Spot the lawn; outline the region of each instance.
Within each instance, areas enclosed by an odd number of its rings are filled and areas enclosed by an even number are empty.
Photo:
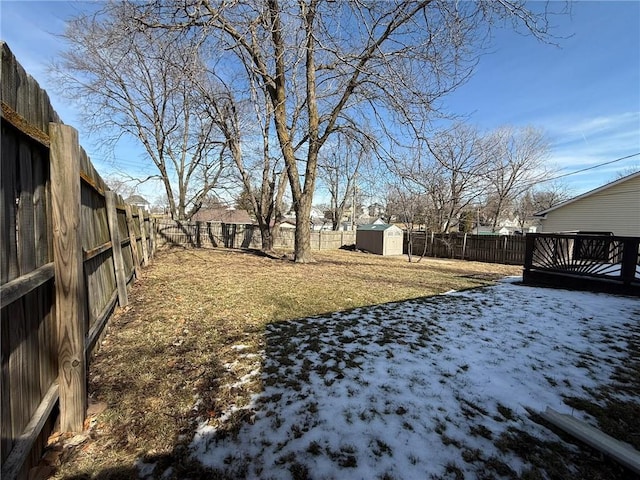
[[[608,430],[620,429],[619,418],[637,422],[638,366],[628,359],[639,344],[640,303],[635,299],[534,289],[505,283],[487,287],[498,277],[520,273],[516,267],[433,259],[411,264],[404,260],[342,251],[317,254],[318,264],[300,265],[241,252],[218,250],[172,250],[162,253],[134,288],[132,305],[117,315],[90,370],[90,390],[95,413],[88,419],[88,435],[75,448],[61,448],[63,438],[50,450],[50,461],[60,463],[57,478],[239,478],[546,478],[574,478],[577,470],[586,478],[624,478],[625,472],[587,449],[574,447],[539,424],[531,413],[549,405],[559,410],[582,409],[581,418],[611,420]],[[480,287],[443,296],[439,293]]]

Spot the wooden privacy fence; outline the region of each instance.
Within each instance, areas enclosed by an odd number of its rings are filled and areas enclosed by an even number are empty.
[[[261,235],[258,226],[249,224],[242,224],[211,222],[184,222],[169,220],[156,220],[155,225],[158,244],[199,248],[211,248],[220,247],[244,249],[261,249]],[[311,245],[313,250],[327,250],[338,249],[345,245],[355,244],[355,231],[313,231],[311,235]],[[281,249],[294,249],[294,230],[281,229],[276,238],[274,247]]]
[[[1,330],[1,437],[0,450],[2,479],[26,478],[30,467],[37,463],[59,411],[61,431],[82,431],[87,399],[87,363],[117,303],[122,306],[128,303],[128,289],[141,265],[148,263],[155,247],[150,220],[140,209],[124,204],[121,197],[109,190],[78,143],[77,133],[73,128],[62,124],[49,102],[48,96],[18,63],[6,44],[2,43],[1,100],[2,110],[1,127],[0,224],[1,246],[0,270]]]
[[[441,234],[420,231],[413,233],[413,241],[412,254],[420,256],[424,252],[427,257],[452,258],[491,263],[496,263],[516,265],[523,265],[525,254],[525,236],[474,235],[461,233]],[[408,243],[408,237],[405,232],[405,248],[403,252],[407,253]]]

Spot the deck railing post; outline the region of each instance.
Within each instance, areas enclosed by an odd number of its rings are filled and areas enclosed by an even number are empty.
[[[630,285],[635,278],[637,266],[640,238],[625,238],[623,241],[623,247],[621,271],[621,277],[624,284],[626,286]]]
[[[524,265],[524,269],[527,273],[532,267],[533,257],[537,235],[538,234],[527,234],[525,238],[525,252]]]
[[[82,432],[87,400],[86,378],[87,374],[84,346],[87,327],[85,315],[85,286],[83,268],[83,254],[81,232],[80,155],[77,130],[69,126],[51,122],[50,129],[51,191],[52,205],[56,311],[58,330],[60,426],[62,432]]]

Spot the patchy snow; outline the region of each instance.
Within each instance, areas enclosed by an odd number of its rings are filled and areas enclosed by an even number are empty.
[[[518,474],[528,467],[521,458],[498,449],[493,442],[512,426],[543,440],[558,440],[554,434],[528,419],[526,409],[543,410],[548,406],[593,422],[584,412],[574,411],[562,402],[564,396],[592,397],[587,390],[609,382],[614,369],[624,358],[628,335],[636,335],[640,314],[640,300],[627,297],[528,287],[513,283],[518,279],[511,278],[495,286],[270,325],[267,329],[262,369],[263,391],[246,407],[249,421],[227,431],[224,423],[238,408],[226,413],[216,429],[203,422],[192,441],[194,456],[206,465],[223,471],[231,477],[289,479],[301,471],[316,479],[341,478],[368,479],[384,477],[414,479],[445,476],[448,466],[454,465],[471,479],[475,474],[473,458],[497,458]],[[246,381],[258,373],[253,371],[239,381]]]

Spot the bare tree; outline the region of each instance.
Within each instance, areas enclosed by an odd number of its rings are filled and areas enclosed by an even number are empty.
[[[532,200],[534,212],[539,212],[550,208],[569,199],[571,196],[569,192],[569,187],[561,181],[555,180],[551,182],[545,182],[539,187],[533,187],[532,192]]]
[[[553,182],[545,183],[540,186],[532,186],[519,195],[513,202],[513,209],[518,219],[519,226],[521,231],[525,232],[526,223],[532,220],[535,213],[548,209],[570,198],[567,185],[558,181]]]
[[[240,196],[247,211],[253,212],[261,233],[262,250],[273,255],[276,236],[283,218],[283,200],[287,185],[286,167],[279,157],[272,154],[270,129],[273,121],[273,112],[264,89],[252,80],[250,84],[250,101],[239,99],[237,92],[214,72],[209,72],[207,79],[196,83],[206,101],[205,107],[209,116],[217,126],[225,139],[225,149],[229,151],[231,158],[237,169],[242,184]],[[243,149],[248,143],[252,146]]]
[[[403,224],[407,241],[407,247],[408,261],[412,263],[415,232],[416,226],[425,223],[427,211],[427,199],[425,195],[413,189],[414,185],[404,179],[388,185],[386,211],[388,215]]]
[[[495,21],[510,19],[519,21],[537,37],[547,37],[546,12],[538,14],[529,11],[521,0],[494,2],[450,2],[442,0],[372,2],[307,0],[294,2],[274,0],[223,2],[208,0],[186,0],[177,4],[169,0],[151,0],[139,6],[138,19],[143,26],[201,30],[220,45],[221,50],[241,62],[249,77],[258,80],[268,93],[273,110],[275,133],[288,176],[296,219],[295,258],[297,262],[313,262],[310,243],[310,214],[321,150],[336,133],[358,124],[361,118],[373,118],[387,135],[394,136],[421,131],[437,105],[437,100],[460,84],[470,75],[475,62],[474,47],[485,39],[489,25]],[[226,66],[233,64],[229,56]]]
[[[482,178],[486,162],[481,150],[481,140],[475,127],[459,123],[449,129],[437,132],[416,145],[408,162],[401,162],[396,168],[398,175],[417,186],[429,199],[428,229],[437,232],[448,232],[463,212],[486,191],[486,183]]]
[[[355,215],[357,204],[356,200],[357,178],[361,172],[363,164],[369,161],[370,145],[367,141],[349,136],[337,136],[334,141],[324,152],[321,156],[318,167],[319,180],[329,192],[330,198],[329,212],[333,230],[339,230],[346,208],[351,205],[352,214]]]
[[[551,177],[553,172],[549,170],[546,164],[549,150],[549,144],[542,131],[531,127],[520,128],[510,127],[502,127],[493,132],[485,138],[482,152],[487,161],[484,176],[488,186],[489,201],[487,203],[490,217],[492,221],[492,230],[494,231],[505,208],[519,196],[533,185]]]
[[[105,177],[105,182],[111,190],[115,192],[124,198],[130,197],[137,192],[136,182],[124,175],[112,174]]]
[[[172,218],[188,218],[198,210],[203,199],[218,186],[226,167],[216,125],[203,110],[204,100],[192,86],[191,77],[200,75],[204,67],[198,54],[199,41],[176,32],[139,29],[133,20],[131,4],[116,2],[102,12],[91,16],[83,15],[70,20],[63,35],[68,47],[62,54],[59,62],[52,65],[51,71],[63,93],[70,98],[83,104],[84,120],[91,130],[106,143],[115,143],[124,135],[139,141],[158,171],[144,179],[158,178],[163,182]]]
[[[485,168],[485,158],[480,151],[481,138],[475,128],[465,124],[458,123],[449,130],[437,133],[432,140],[427,141],[428,148],[440,169],[443,186],[444,217],[441,224],[443,232],[448,232],[454,220],[459,218],[461,213],[479,198],[485,192],[485,183],[481,181],[480,174]]]
[[[617,171],[615,175],[611,181],[614,181],[620,179],[638,172],[640,172],[640,163],[636,163],[621,170]]]

